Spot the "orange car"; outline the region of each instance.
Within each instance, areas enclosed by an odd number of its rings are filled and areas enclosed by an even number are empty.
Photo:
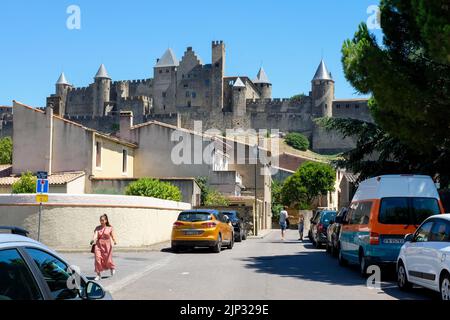
[[[173,226],[171,242],[172,252],[178,252],[181,248],[210,247],[214,253],[220,253],[223,246],[227,246],[227,248],[232,249],[234,245],[234,229],[228,217],[216,210],[192,210],[181,212],[177,220]]]

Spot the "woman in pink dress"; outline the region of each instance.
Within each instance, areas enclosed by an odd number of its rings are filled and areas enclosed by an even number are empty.
[[[94,237],[91,244],[95,244],[95,271],[98,276],[94,279],[97,281],[101,279],[101,272],[106,270],[110,270],[112,277],[115,273],[115,265],[113,261],[112,254],[112,244],[117,245],[115,237],[113,227],[110,225],[107,214],[100,216],[100,226],[96,227],[94,233]]]

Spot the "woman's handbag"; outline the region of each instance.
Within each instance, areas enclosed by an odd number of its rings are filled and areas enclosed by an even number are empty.
[[[91,247],[91,253],[95,253],[95,246],[97,245],[93,244]]]

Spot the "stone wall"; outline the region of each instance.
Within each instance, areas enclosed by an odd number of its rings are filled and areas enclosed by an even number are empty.
[[[118,242],[120,248],[135,248],[144,247],[170,240],[173,222],[174,224],[180,211],[191,209],[191,205],[186,203],[167,201],[153,198],[98,195],[62,195],[50,194],[48,203],[44,204],[41,221],[41,242],[50,247],[57,250],[72,250],[89,252],[90,248],[89,243],[92,238],[94,229],[99,223],[99,217],[103,214],[108,214],[110,222],[114,227]],[[0,225],[12,225],[22,227],[29,231],[31,238],[37,239],[38,225],[38,209],[39,205],[35,203],[35,195],[0,195]]]

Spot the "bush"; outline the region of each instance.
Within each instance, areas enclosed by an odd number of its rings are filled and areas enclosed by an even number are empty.
[[[303,151],[307,151],[310,145],[309,140],[303,135],[299,133],[290,133],[286,136],[285,140],[288,145],[298,150]]]
[[[12,163],[13,143],[11,138],[10,137],[6,137],[0,140],[0,164],[12,164]]]
[[[152,197],[165,200],[180,201],[182,200],[182,196],[181,192],[179,188],[167,182],[162,182],[158,180],[148,178],[144,178],[130,184],[126,189],[126,195],[135,196]]]
[[[27,172],[27,173],[22,174],[21,178],[16,182],[12,185],[12,193],[15,194],[31,194],[36,192],[36,183],[37,179],[31,172]]]
[[[204,205],[208,207],[221,206],[219,207],[229,206],[229,202],[222,194],[215,190],[210,189],[207,194],[205,198],[205,202]]]

